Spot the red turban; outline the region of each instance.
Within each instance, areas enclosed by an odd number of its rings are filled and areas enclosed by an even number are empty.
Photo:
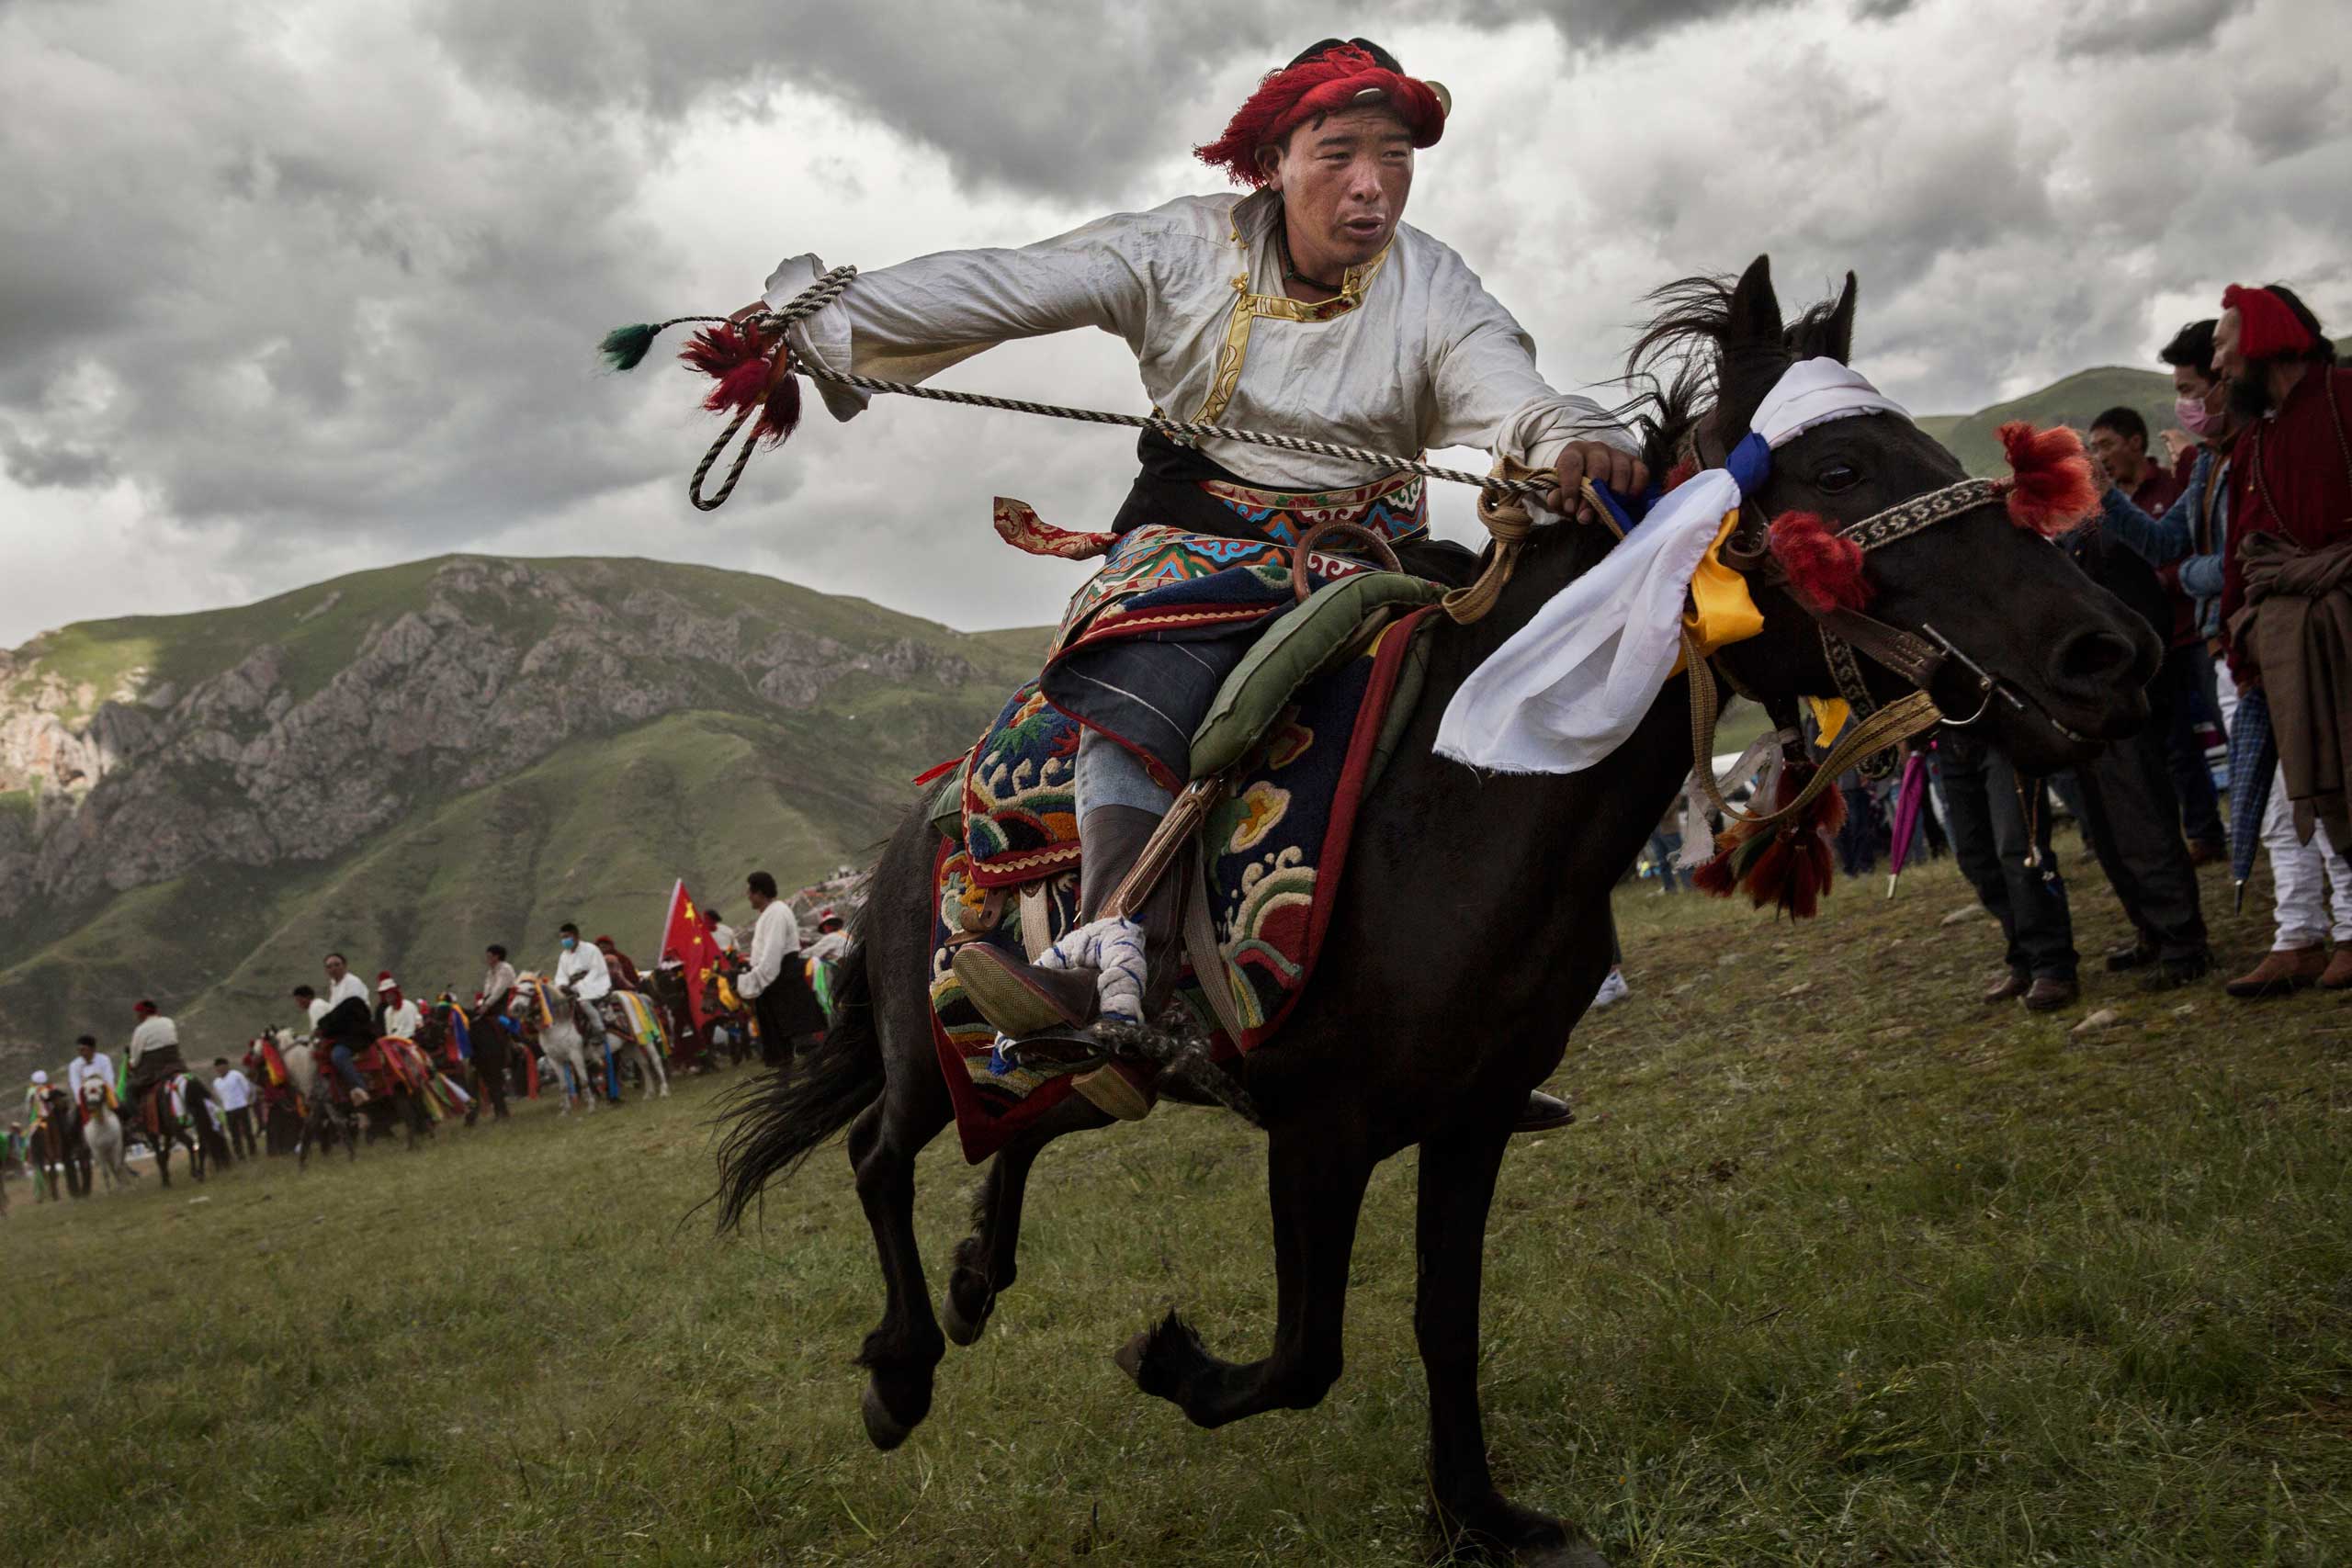
[[[2316,344],[2312,333],[2282,299],[2270,288],[2231,284],[2223,292],[2222,309],[2237,310],[2241,318],[2240,350],[2246,359],[2256,361],[2308,353]]]
[[[1218,140],[1195,149],[1196,156],[1213,167],[1223,168],[1239,185],[1262,187],[1268,176],[1258,162],[1258,152],[1315,117],[1348,109],[1362,96],[1374,94],[1406,124],[1417,149],[1432,145],[1441,138],[1449,106],[1442,88],[1385,66],[1361,41],[1333,44],[1264,77],[1254,94],[1237,112]]]
[[[135,1015],[140,1014],[153,1014],[158,1010],[155,1004],[149,1000],[142,999],[134,1003],[133,1010]]]

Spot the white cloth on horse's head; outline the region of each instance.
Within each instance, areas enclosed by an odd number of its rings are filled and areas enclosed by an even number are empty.
[[[1670,492],[1593,568],[1563,588],[1462,682],[1442,718],[1435,750],[1471,766],[1506,773],[1572,773],[1594,766],[1616,750],[1654,705],[1679,652],[1681,620],[1691,578],[1741,491],[1730,470],[1720,467],[1700,472]],[[1832,418],[1904,411],[1849,367],[1834,360],[1810,359],[1791,366],[1760,405],[1750,428],[1772,448]]]
[[[752,950],[746,972],[735,980],[738,996],[748,1001],[757,998],[777,980],[787,954],[797,957],[799,952],[798,922],[785,898],[774,898],[758,913],[752,931]]]
[[[1096,969],[1098,1008],[1102,1019],[1126,1022],[1141,1022],[1147,960],[1144,929],[1138,921],[1106,916],[1069,931],[1037,960],[1037,967],[1047,970]]]

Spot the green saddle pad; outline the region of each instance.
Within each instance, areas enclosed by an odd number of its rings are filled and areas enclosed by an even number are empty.
[[[1337,662],[1368,616],[1381,609],[1408,610],[1438,602],[1446,591],[1442,585],[1401,572],[1376,571],[1355,574],[1326,584],[1296,608],[1278,617],[1223,683],[1191,743],[1191,774],[1195,780],[1215,775],[1239,761],[1259,743],[1305,683]]]

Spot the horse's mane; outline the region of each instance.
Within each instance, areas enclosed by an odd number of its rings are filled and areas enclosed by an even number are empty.
[[[1732,307],[1737,277],[1720,275],[1694,275],[1669,282],[1645,297],[1658,309],[1629,352],[1623,379],[1634,395],[1620,411],[1643,434],[1645,462],[1661,478],[1671,469],[1694,427],[1720,406],[1743,426],[1783,369],[1794,359],[1842,352],[1833,341],[1837,301],[1816,302],[1785,328],[1778,345],[1735,342]]]

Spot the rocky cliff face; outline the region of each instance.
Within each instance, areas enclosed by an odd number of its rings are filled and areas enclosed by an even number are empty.
[[[567,742],[690,707],[775,713],[813,709],[843,681],[865,673],[893,685],[956,689],[976,675],[946,631],[926,641],[902,618],[864,606],[822,617],[839,637],[681,577],[679,570],[624,560],[531,564],[459,557],[436,564],[402,603],[358,610],[332,592],[281,617],[282,635],[261,637],[180,689],[158,672],[133,667],[104,690],[51,670],[37,641],[0,662],[0,923],[16,923],[38,907],[67,910],[117,892],[168,880],[204,862],[254,866],[334,858],[404,816],[422,796],[478,787],[515,773]],[[356,650],[320,669],[321,630],[338,631]]]

